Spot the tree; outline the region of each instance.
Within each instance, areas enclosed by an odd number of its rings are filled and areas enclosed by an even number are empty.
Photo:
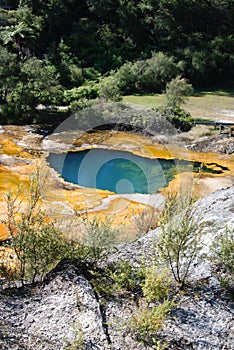
[[[166,93],[165,93],[167,104],[170,107],[180,107],[182,103],[184,103],[186,99],[186,96],[189,96],[192,92],[193,90],[192,85],[187,82],[186,79],[181,77],[182,76],[177,76],[177,77],[171,80],[166,86]]]
[[[5,48],[0,45],[0,104],[2,103],[6,103],[8,98],[9,94],[11,94],[16,84],[17,80],[17,76],[19,72],[19,70],[17,66],[17,58],[16,54],[10,52]]]
[[[6,27],[5,31],[2,33],[2,37],[4,45],[8,45],[12,43],[14,43],[19,52],[20,58],[23,58],[24,55],[29,56],[29,52],[27,46],[25,45],[36,38],[32,29],[26,26],[24,22],[20,22],[16,25],[11,27]]]
[[[210,258],[213,264],[213,271],[216,277],[219,281],[222,287],[226,288],[230,292],[233,299],[234,299],[234,229],[227,226],[225,232],[213,241],[212,245],[212,249],[213,253],[212,257]]]
[[[178,73],[179,69],[173,57],[170,57],[162,52],[153,52],[151,58],[144,60],[138,60],[133,63],[129,62],[124,64],[112,75],[115,79],[116,83],[123,92],[134,92],[138,91],[149,92],[160,92],[166,87],[166,83],[172,79]]]
[[[33,15],[31,10],[27,7],[21,7],[15,11],[14,16],[14,23],[10,25],[6,26],[2,32],[2,40],[3,44],[8,46],[15,45],[19,53],[20,59],[31,56],[31,50],[42,29],[42,20],[40,17]]]
[[[16,115],[21,115],[23,118],[35,114],[36,108],[38,104],[42,104],[46,105],[51,104],[58,104],[62,95],[62,89],[59,83],[57,74],[54,67],[48,64],[44,61],[39,60],[34,57],[28,59],[21,63],[21,68],[18,81],[16,86],[11,96],[11,103],[15,111]]]
[[[201,246],[201,242],[202,228],[200,227],[198,219],[194,210],[193,204],[194,198],[190,195],[181,194],[178,196],[173,196],[167,200],[164,211],[163,211],[160,222],[161,223],[159,237],[156,250],[159,257],[159,260],[166,264],[170,270],[175,280],[182,289],[185,286],[187,279],[191,272],[191,270]]]
[[[45,274],[58,262],[67,254],[68,246],[67,240],[48,217],[48,213],[41,211],[41,199],[45,190],[46,180],[46,176],[38,166],[29,180],[29,184],[25,188],[19,187],[15,192],[11,190],[6,194],[7,211],[6,218],[4,222],[7,228],[10,239],[6,246],[12,251],[15,258],[15,266],[13,271],[12,266],[8,265],[8,261],[0,266],[0,271],[5,273],[7,277],[11,276],[15,281],[19,280],[22,286],[27,282],[34,283],[38,279],[42,280]],[[26,201],[24,206],[21,199],[23,195]]]
[[[142,77],[140,81],[140,85],[144,91],[157,92],[162,91],[165,87],[167,82],[171,80],[178,72],[178,68],[175,62],[173,57],[168,56],[162,52],[153,52],[152,57],[145,61],[145,67],[142,72]]]
[[[107,101],[120,101],[121,99],[120,88],[119,88],[117,79],[113,76],[109,76],[102,79],[99,84],[99,97]]]

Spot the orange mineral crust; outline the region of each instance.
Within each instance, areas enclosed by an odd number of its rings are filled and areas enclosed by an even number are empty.
[[[192,188],[197,196],[203,196],[217,189],[234,185],[234,155],[223,155],[212,153],[192,152],[176,144],[165,144],[157,142],[148,137],[125,132],[105,131],[88,134],[73,133],[72,140],[68,134],[48,137],[43,141],[38,135],[30,133],[21,127],[6,127],[5,133],[0,134],[0,240],[7,239],[7,232],[3,222],[6,216],[6,192],[21,189],[20,199],[21,203],[19,211],[23,212],[26,200],[24,193],[29,184],[30,179],[37,166],[41,167],[46,175],[47,184],[43,196],[40,200],[41,209],[45,211],[52,217],[66,217],[65,222],[76,213],[86,213],[91,217],[96,215],[102,218],[109,217],[113,219],[113,223],[117,226],[121,225],[127,227],[129,231],[134,231],[133,215],[141,212],[150,205],[147,195],[138,196],[137,200],[120,196],[114,197],[114,193],[110,191],[83,187],[66,182],[46,161],[47,154],[54,151],[53,145],[56,145],[56,152],[78,151],[86,149],[98,148],[130,152],[142,157],[153,158],[188,160],[202,163],[199,172],[195,174],[193,172],[176,174],[165,189],[161,189],[160,193],[164,195],[169,191],[176,191],[182,188]],[[203,171],[203,165],[214,171],[222,168],[222,172],[216,174]],[[45,145],[51,146],[48,150]]]

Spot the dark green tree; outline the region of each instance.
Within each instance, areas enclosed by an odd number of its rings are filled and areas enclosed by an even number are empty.
[[[25,56],[27,57],[31,56],[33,46],[39,36],[42,29],[42,18],[37,16],[33,15],[31,10],[27,7],[20,7],[18,10],[14,11],[14,23],[7,26],[2,30],[2,41],[4,45],[11,47],[11,46],[16,47],[20,57],[22,60]]]
[[[17,75],[19,70],[17,64],[17,58],[16,54],[9,52],[5,47],[1,46],[0,47],[0,103],[3,104],[7,103],[7,100],[9,96],[12,92],[16,84],[17,80]]]
[[[22,116],[23,120],[26,117],[29,122],[35,114],[36,108],[39,104],[48,105],[58,104],[62,96],[62,89],[59,83],[57,74],[54,67],[48,64],[44,61],[39,60],[33,57],[28,59],[21,64],[21,68],[18,82],[11,96],[11,103],[17,116]]]

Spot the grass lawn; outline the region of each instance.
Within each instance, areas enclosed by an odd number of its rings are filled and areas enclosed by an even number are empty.
[[[182,107],[186,110],[190,112],[192,116],[201,118],[217,120],[221,120],[234,121],[234,90],[219,90],[205,91],[195,91],[194,95],[189,97],[186,102]],[[163,94],[141,95],[137,94],[137,95],[124,96],[123,101],[146,106],[147,107],[156,107],[165,103],[165,95]]]

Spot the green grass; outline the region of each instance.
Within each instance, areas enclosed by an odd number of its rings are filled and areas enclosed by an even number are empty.
[[[203,90],[197,89],[195,90],[193,95],[195,96],[212,95],[225,96],[234,97],[234,88],[230,85],[225,87],[220,88],[220,87],[208,89],[207,90]]]
[[[188,98],[186,102],[182,107],[187,111],[190,112],[193,117],[199,118],[219,120],[224,120],[234,121],[234,91],[231,89],[216,89],[214,90],[196,90],[193,95]],[[145,106],[148,107],[157,107],[165,102],[165,94],[159,94],[139,95],[134,95],[124,96],[123,101]]]
[[[148,107],[156,107],[165,103],[166,102],[165,95],[163,94],[142,95],[141,95],[138,94],[134,95],[124,96],[123,101],[126,102],[132,103],[145,106]]]

